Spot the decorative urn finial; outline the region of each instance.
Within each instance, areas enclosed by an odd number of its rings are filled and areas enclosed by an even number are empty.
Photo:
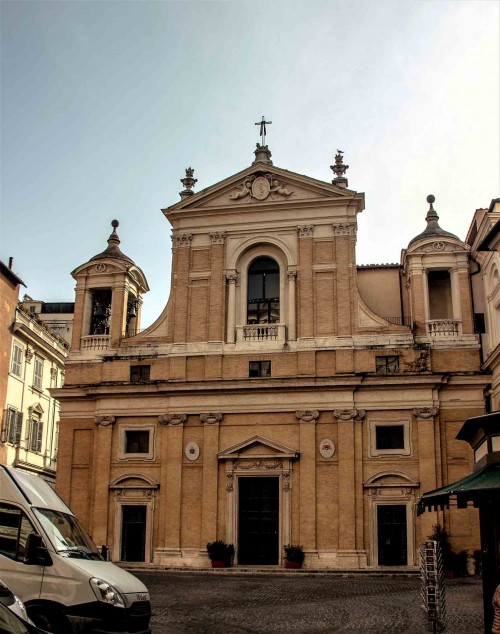
[[[185,169],[185,177],[179,180],[184,185],[184,190],[180,193],[181,199],[192,195],[195,193],[192,189],[196,183],[198,179],[193,178],[194,173],[194,169],[190,167]]]
[[[347,188],[348,184],[348,180],[345,176],[345,172],[350,166],[343,163],[343,156],[344,152],[337,149],[337,153],[335,157],[335,164],[330,167],[336,176],[331,183],[340,187]]]

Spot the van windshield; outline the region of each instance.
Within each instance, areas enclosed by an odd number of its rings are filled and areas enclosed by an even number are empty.
[[[57,551],[70,557],[89,559],[102,559],[96,547],[75,516],[49,509],[41,508],[34,509],[36,515],[53,545]]]

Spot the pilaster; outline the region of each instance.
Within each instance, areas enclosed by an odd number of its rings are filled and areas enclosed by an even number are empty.
[[[316,437],[315,424],[319,417],[319,410],[297,410],[295,415],[300,425],[300,499],[300,506],[299,541],[307,555],[315,557],[316,551],[316,512],[315,508],[316,492]]]
[[[98,416],[94,417],[97,428],[94,446],[95,464],[94,469],[95,485],[94,504],[92,522],[92,534],[93,540],[98,547],[107,543],[107,529],[108,507],[110,476],[111,454],[113,431],[115,420],[114,416]]]
[[[192,238],[192,234],[178,234],[173,237],[173,247],[176,252],[175,287],[175,302],[173,316],[173,343],[183,343],[187,342],[188,310],[189,277],[190,257]]]
[[[440,484],[437,479],[437,475],[436,460],[439,459],[436,454],[435,432],[436,418],[438,415],[438,407],[422,407],[413,409],[413,414],[417,425],[418,441],[419,469],[420,492],[426,492],[436,489]],[[423,514],[420,518],[421,539],[427,538],[433,533],[433,528],[438,522],[437,511],[430,511]]]
[[[223,340],[224,317],[224,279],[223,275],[224,253],[224,245],[226,233],[222,231],[210,233],[211,241],[211,250],[210,254],[211,266],[209,305],[208,340],[212,342],[219,342]]]
[[[313,274],[312,270],[313,256],[313,239],[314,225],[298,226],[297,228],[299,237],[299,265],[300,269],[299,288],[299,336],[303,338],[311,338],[315,335],[313,326],[314,322],[313,315],[314,308],[313,301]]]
[[[203,432],[203,468],[202,491],[202,515],[201,548],[203,549],[208,542],[213,541],[217,538],[218,461],[219,441],[219,426],[223,419],[223,413],[201,413],[200,420],[204,427]]]

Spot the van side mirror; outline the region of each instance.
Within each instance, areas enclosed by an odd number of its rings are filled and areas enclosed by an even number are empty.
[[[33,565],[48,566],[52,565],[52,560],[46,548],[43,543],[41,536],[35,533],[31,533],[27,539],[24,563],[28,565]]]

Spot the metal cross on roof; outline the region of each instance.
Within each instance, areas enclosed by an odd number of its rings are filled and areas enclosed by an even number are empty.
[[[266,124],[272,124],[272,122],[270,121],[265,121],[265,117],[263,116],[262,115],[262,120],[259,122],[255,123],[255,125],[259,125],[260,127],[260,134],[262,141],[261,145],[264,146],[265,144],[266,128]]]

